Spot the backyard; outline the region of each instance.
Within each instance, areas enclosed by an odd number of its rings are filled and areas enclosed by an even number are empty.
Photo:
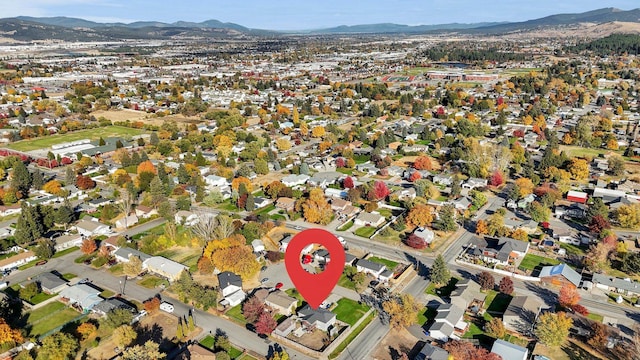
[[[523,259],[519,267],[522,270],[527,270],[532,271],[539,266],[556,265],[560,263],[560,261],[556,259],[548,258],[542,256],[531,254],[527,254]]]
[[[231,359],[236,360],[245,360],[256,359],[251,356],[247,354],[243,354],[243,352],[235,347],[231,346],[227,353]],[[200,345],[208,349],[214,350],[215,340],[214,336],[209,335],[199,341]]]
[[[369,226],[364,226],[355,230],[354,234],[365,238],[369,238],[373,235],[377,228]]]
[[[390,270],[394,270],[398,264],[397,262],[379,257],[372,256],[367,258],[367,260],[384,265]]]
[[[30,336],[36,337],[40,336],[65,324],[83,315],[60,302],[54,302],[28,313],[27,322],[27,328]]]
[[[49,148],[53,145],[63,143],[86,139],[96,140],[100,138],[115,137],[122,137],[126,138],[145,133],[143,130],[118,126],[107,126],[98,128],[76,131],[64,134],[53,135],[40,138],[19,141],[7,145],[8,148],[20,151],[31,151],[40,149]]]

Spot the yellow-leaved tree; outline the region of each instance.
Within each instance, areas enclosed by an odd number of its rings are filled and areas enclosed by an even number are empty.
[[[202,258],[199,262],[199,266],[205,268],[200,262],[210,261],[212,267],[222,271],[229,271],[237,274],[245,280],[249,279],[256,275],[260,268],[260,263],[256,260],[251,247],[246,245],[246,240],[243,235],[235,234],[226,238],[218,240],[213,240],[208,242],[204,250]]]

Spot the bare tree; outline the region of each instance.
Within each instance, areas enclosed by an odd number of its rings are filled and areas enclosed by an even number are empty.
[[[118,209],[122,211],[125,216],[124,220],[125,224],[125,229],[129,228],[128,227],[128,217],[130,213],[135,202],[134,196],[130,192],[125,190],[121,192],[120,197],[118,204]]]
[[[197,213],[198,220],[191,226],[191,231],[196,237],[205,242],[213,239],[217,239],[216,234],[218,231],[217,227],[219,226],[215,214],[203,212],[202,211]]]
[[[215,218],[215,229],[213,238],[218,239],[222,239],[226,238],[230,236],[234,233],[235,229],[232,218],[228,216],[224,215],[220,215]]]

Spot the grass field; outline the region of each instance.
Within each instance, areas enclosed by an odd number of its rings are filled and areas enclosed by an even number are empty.
[[[338,300],[338,306],[331,311],[336,314],[337,319],[346,323],[352,326],[369,310],[369,306],[362,304],[350,299],[344,298]]]
[[[373,235],[377,228],[369,226],[364,226],[355,230],[354,234],[363,237],[368,238]]]
[[[126,138],[144,133],[145,131],[138,129],[116,126],[108,126],[99,128],[83,130],[62,134],[53,135],[35,139],[24,140],[9,144],[7,147],[20,151],[30,151],[44,148],[48,148],[56,144],[75,141],[85,139],[97,140],[101,137],[124,137]]]
[[[29,313],[27,321],[30,326],[31,324],[30,332],[30,336],[38,336],[67,323],[80,315],[78,312],[70,308],[67,308],[65,304],[58,302],[54,302]]]
[[[504,313],[506,310],[513,296],[499,293],[491,289],[487,294],[485,301],[485,307],[487,308],[487,312],[494,314],[499,313]]]
[[[534,270],[537,266],[542,265],[556,265],[561,262],[556,259],[547,258],[532,254],[526,254],[519,267],[519,268],[525,270]]]
[[[233,307],[226,312],[225,315],[238,322],[244,325],[247,322],[245,318],[242,313],[242,304],[240,304]]]
[[[385,265],[389,270],[393,270],[398,264],[398,263],[391,260],[373,256],[370,257],[366,259],[369,260],[369,261]]]
[[[145,275],[143,279],[139,281],[138,280],[138,285],[140,285],[144,287],[149,289],[153,289],[163,284],[167,287],[169,286],[168,281],[164,279],[154,275]]]

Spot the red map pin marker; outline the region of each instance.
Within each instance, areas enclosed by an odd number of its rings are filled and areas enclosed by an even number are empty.
[[[327,231],[320,229],[307,229],[295,235],[286,248],[285,257],[285,264],[289,276],[298,291],[306,301],[312,308],[317,309],[320,305],[329,295],[337,283],[343,271],[345,264],[345,253],[342,244],[334,235]],[[324,271],[318,274],[309,273],[303,268],[300,256],[303,249],[310,244],[318,244],[324,246],[330,255],[330,260],[326,265]]]

